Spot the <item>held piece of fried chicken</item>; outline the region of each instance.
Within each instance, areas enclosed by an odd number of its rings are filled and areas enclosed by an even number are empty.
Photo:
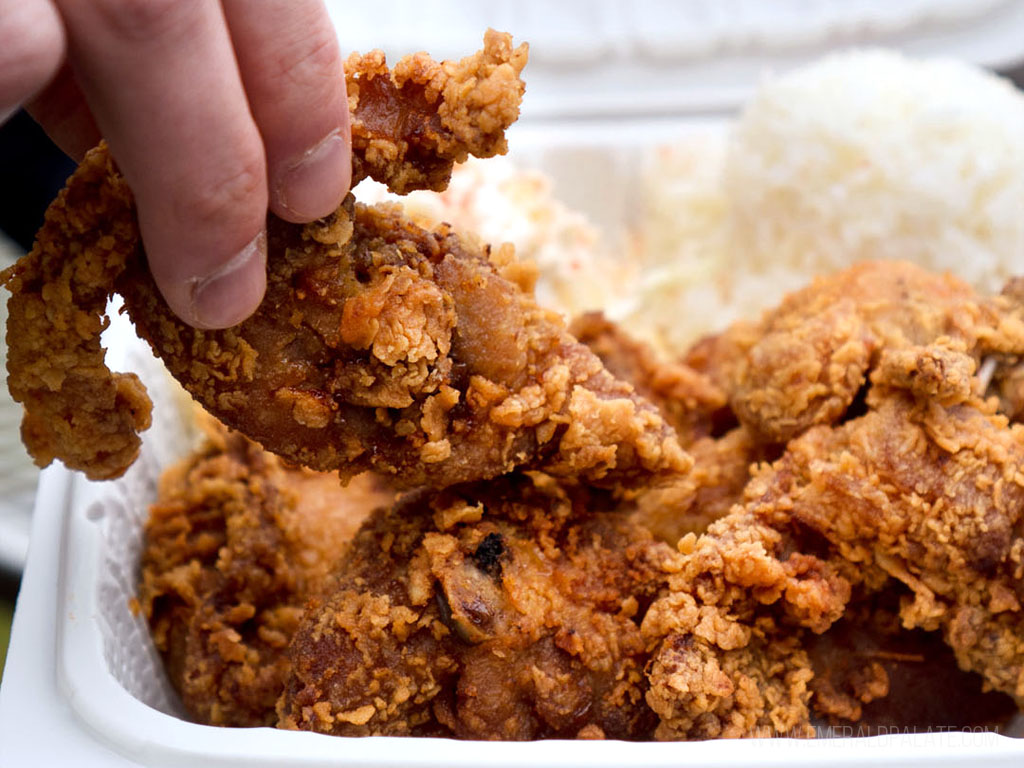
[[[243,726],[270,725],[289,665],[283,652],[297,626],[307,600],[325,588],[331,570],[364,518],[377,506],[390,503],[393,494],[372,476],[359,477],[343,489],[335,476],[284,467],[278,459],[236,433],[214,430],[201,450],[165,472],[147,523],[138,599],[168,673],[191,718],[205,724]]]
[[[199,332],[169,313],[145,267],[129,192],[103,147],[90,153],[50,210],[33,252],[3,277],[11,291],[9,334],[12,394],[26,406],[24,438],[40,464],[57,457],[97,479],[118,476],[138,451],[137,431],[148,424],[149,401],[137,379],[108,372],[99,343],[107,297],[119,291],[139,332],[192,394],[221,420],[290,460],[350,477],[369,468],[398,477],[406,486],[447,484],[498,475],[521,465],[613,484],[686,468],[687,458],[658,412],[609,374],[594,355],[568,335],[559,317],[538,307],[532,297],[530,271],[516,263],[509,246],[492,251],[445,228],[429,232],[410,223],[395,206],[359,207],[350,196],[333,215],[303,227],[268,218],[269,270],[266,298],[253,317],[231,330]],[[376,55],[359,59],[368,69],[349,72],[357,176],[372,173],[402,189],[441,186],[452,163],[470,151],[485,155],[504,149],[503,129],[517,117],[525,49],[512,49],[509,37],[490,33],[484,51],[459,63],[432,64],[423,55],[402,61],[388,77]]]
[[[40,467],[58,458],[96,480],[118,477],[134,461],[139,449],[138,433],[149,427],[151,404],[140,381],[132,374],[113,374],[106,368],[99,335],[107,327],[106,304],[126,263],[142,257],[132,195],[103,145],[89,154],[48,211],[32,251],[0,277],[11,293],[7,331],[9,386],[12,396],[26,407],[21,437]],[[513,49],[510,36],[488,31],[483,51],[457,62],[434,63],[422,53],[404,59],[388,74],[381,53],[350,57],[346,74],[352,116],[354,183],[366,175],[393,184],[396,192],[419,188],[444,188],[454,162],[464,159],[467,153],[488,156],[505,151],[504,129],[516,119],[523,88],[519,75],[526,61],[526,46]]]
[[[641,738],[649,735],[656,721],[644,700],[646,654],[638,623],[663,581],[662,564],[673,553],[615,509],[611,494],[557,483],[549,476],[513,474],[492,483],[453,487],[441,493],[414,491],[392,509],[374,514],[357,536],[338,572],[338,591],[308,613],[291,644],[292,673],[279,707],[280,726],[341,735],[440,735],[479,739],[598,738]]]
[[[141,262],[130,265],[118,285],[138,329],[185,387],[216,416],[283,456],[317,469],[340,469],[343,478],[371,468],[407,487],[445,485],[500,475],[520,465],[600,483],[628,483],[654,473],[684,470],[688,462],[672,431],[654,407],[636,395],[632,387],[615,379],[592,352],[569,335],[558,316],[537,306],[529,289],[530,272],[516,262],[510,246],[492,251],[455,235],[446,226],[430,232],[410,223],[395,206],[363,207],[349,199],[334,215],[302,228],[271,220],[269,230],[270,263],[266,299],[252,318],[227,332],[201,332],[179,322],[165,306]]]
[[[365,55],[351,54],[345,66],[351,124],[353,159],[353,186],[366,176],[387,185],[391,191],[402,195],[414,190],[442,191],[447,187],[454,164],[464,162],[470,154],[483,159],[508,151],[504,131],[517,119],[524,88],[520,75],[527,62],[528,48],[526,44],[513,48],[510,36],[489,29],[484,36],[484,49],[459,61],[434,62],[425,52],[404,57],[389,72],[383,52],[376,50]]]

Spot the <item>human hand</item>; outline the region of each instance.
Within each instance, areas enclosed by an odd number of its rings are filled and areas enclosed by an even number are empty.
[[[351,163],[347,97],[337,37],[321,0],[19,0],[0,0],[0,122],[23,104],[65,151],[77,160],[104,136],[134,194],[150,269],[169,307],[185,321],[200,328],[224,328],[245,320],[261,302],[266,285],[266,210],[291,222],[306,222],[328,214],[340,204],[351,183]]]

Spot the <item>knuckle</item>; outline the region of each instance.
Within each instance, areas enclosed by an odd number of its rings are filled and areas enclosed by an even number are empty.
[[[175,32],[179,32],[200,15],[200,0],[92,0],[94,10],[99,16],[103,24],[121,38],[131,41],[150,40],[163,37]]]
[[[178,207],[178,219],[191,227],[216,228],[240,221],[246,223],[255,216],[264,217],[266,210],[266,175],[265,166],[260,156],[255,154],[232,165],[228,171],[219,177],[208,178],[199,186],[193,182],[182,185],[186,192]]]
[[[289,88],[296,86],[306,86],[334,81],[341,87],[342,67],[340,49],[334,33],[317,30],[311,36],[282,47],[272,60],[268,79],[274,87]]]

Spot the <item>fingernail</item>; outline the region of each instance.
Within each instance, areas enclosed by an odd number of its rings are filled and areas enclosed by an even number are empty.
[[[339,130],[330,134],[308,151],[284,172],[277,188],[276,195],[279,207],[296,221],[310,221],[330,214],[339,206],[348,188],[351,177],[351,155],[347,145]]]
[[[266,262],[267,248],[265,231],[261,233],[238,253],[218,269],[205,277],[195,279],[192,288],[192,324],[201,329],[220,329],[237,325],[251,315],[261,303],[266,287]]]

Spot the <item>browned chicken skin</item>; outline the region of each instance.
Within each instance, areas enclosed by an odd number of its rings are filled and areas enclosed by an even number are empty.
[[[117,290],[138,330],[187,389],[215,416],[288,459],[320,470],[337,469],[345,479],[371,468],[406,486],[438,486],[499,475],[521,465],[607,484],[638,482],[649,474],[682,472],[689,462],[659,412],[610,375],[593,354],[568,334],[559,317],[538,307],[532,298],[530,270],[516,263],[510,247],[492,251],[443,228],[430,232],[411,224],[396,206],[362,207],[349,197],[333,215],[302,227],[268,217],[269,274],[266,298],[252,318],[225,331],[200,331],[184,324],[167,309],[144,264],[129,191],[103,146],[89,154],[49,212],[33,252],[2,276],[12,293],[9,325],[11,392],[27,408],[22,436],[39,464],[57,458],[95,478],[117,477],[134,459],[151,407],[140,382],[130,374],[110,374],[99,341],[107,298]],[[434,63],[422,53],[402,60],[389,75],[379,54],[351,58],[348,80],[353,119],[354,180],[367,173],[401,191],[445,186],[453,161],[505,151],[504,130],[518,115],[526,46],[513,50],[509,36],[489,32],[482,52],[458,62]]]
[[[441,735],[481,739],[533,739],[547,737],[640,738],[649,736],[656,722],[644,699],[646,654],[638,622],[665,579],[661,566],[672,552],[615,510],[611,495],[556,483],[551,477],[510,475],[492,483],[453,487],[443,493],[413,492],[392,509],[379,511],[359,533],[337,572],[338,592],[308,612],[289,649],[293,670],[279,707],[280,726],[343,735]]]
[[[913,389],[942,401],[960,398],[982,356],[1012,353],[1021,332],[996,333],[1000,317],[1007,314],[1008,298],[982,299],[966,284],[952,276],[933,274],[904,262],[865,262],[836,275],[818,278],[807,287],[786,297],[779,307],[766,313],[759,323],[740,322],[721,335],[696,345],[685,360],[726,391],[734,414],[760,441],[782,443],[816,424],[833,423],[843,417],[865,383],[867,373],[881,364],[891,369],[910,365],[918,352],[929,346],[934,363],[929,370],[916,366]]]

